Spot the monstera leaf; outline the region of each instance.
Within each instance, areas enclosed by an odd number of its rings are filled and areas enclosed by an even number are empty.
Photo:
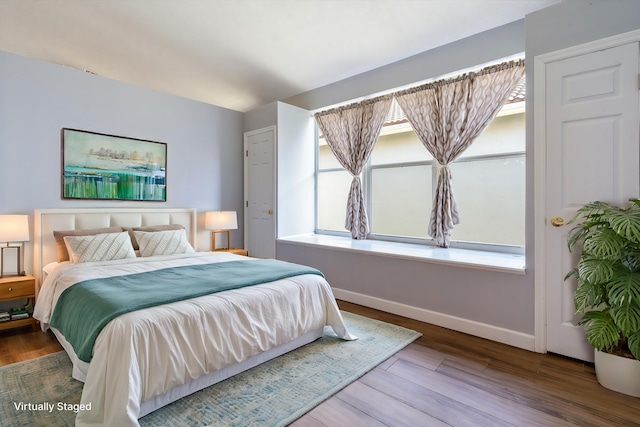
[[[593,284],[581,284],[576,290],[574,294],[574,303],[577,313],[588,311],[590,309],[597,307],[605,302],[605,289],[603,285]]]
[[[633,304],[611,307],[611,315],[615,323],[624,336],[630,336],[640,330],[640,306]]]
[[[629,209],[612,209],[607,212],[607,219],[611,227],[611,229],[621,236],[628,240],[636,243],[640,243],[640,206],[633,204]]]
[[[604,259],[598,258],[591,256],[585,255],[580,261],[578,265],[578,280],[582,283],[593,284],[608,282],[612,277],[617,264],[616,260]]]
[[[593,347],[601,351],[607,350],[615,347],[618,343],[620,338],[620,334],[616,325],[608,309],[601,311],[589,311],[584,314],[580,323],[585,325],[586,338]]]
[[[640,331],[639,331],[632,335],[628,338],[628,345],[629,349],[633,355],[637,360],[640,360]]]
[[[597,228],[599,229],[592,230],[584,239],[582,250],[585,253],[594,257],[603,259],[614,260],[621,258],[623,249],[624,249],[627,243],[623,237],[611,229],[609,228]]]
[[[640,272],[640,249],[634,249],[629,250],[621,260],[624,266],[626,266],[629,270],[633,271]]]
[[[608,296],[610,305],[615,306],[620,306],[632,304],[640,305],[640,273],[631,271],[624,269],[622,269],[608,280]]]

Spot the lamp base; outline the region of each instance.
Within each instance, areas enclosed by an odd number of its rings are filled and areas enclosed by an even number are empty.
[[[213,251],[228,249],[230,248],[230,231],[228,230],[211,230],[211,242],[210,246],[212,252]],[[215,237],[216,233],[227,233],[227,247],[225,248],[216,248],[216,239]]]
[[[21,246],[6,246],[0,247],[0,278],[9,277],[24,276],[27,274],[20,269],[21,265]],[[12,274],[5,274],[4,271],[5,262],[4,261],[4,253],[5,249],[17,249],[17,265],[16,272],[18,273]]]

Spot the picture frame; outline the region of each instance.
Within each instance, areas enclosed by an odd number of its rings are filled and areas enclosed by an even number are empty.
[[[68,128],[62,128],[61,133],[62,185],[62,199],[130,200],[141,201],[166,201],[166,179],[167,147],[166,143]]]

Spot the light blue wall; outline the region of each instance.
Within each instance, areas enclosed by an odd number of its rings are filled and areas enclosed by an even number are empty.
[[[34,208],[115,207],[195,207],[202,213],[199,217],[198,250],[209,250],[208,232],[203,229],[205,210],[238,210],[238,223],[242,225],[243,175],[242,143],[243,121],[242,113],[123,83],[69,68],[0,51],[0,214],[28,214],[32,217]],[[61,199],[61,152],[60,129],[64,127],[164,142],[168,144],[167,185],[167,202],[86,201]],[[232,232],[232,245],[242,247],[243,234],[242,229]]]
[[[249,112],[245,113],[244,118],[244,132],[248,132],[276,125],[277,119],[278,102],[273,102],[259,107]]]

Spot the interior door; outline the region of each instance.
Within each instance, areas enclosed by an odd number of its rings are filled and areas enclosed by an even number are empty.
[[[245,231],[245,247],[248,251],[249,256],[261,258],[275,258],[276,221],[275,190],[276,186],[275,153],[276,128],[274,126],[245,133],[244,137],[245,145]]]
[[[567,248],[567,235],[572,225],[566,225],[580,206],[596,200],[626,205],[629,198],[640,196],[639,103],[638,87],[639,53],[638,42],[624,45],[548,63],[545,70],[546,92],[545,118],[546,128],[546,245],[547,351],[587,361],[593,361],[593,349],[587,342],[582,328],[576,326],[579,319],[575,314],[573,295],[577,285],[575,279],[564,281],[564,277],[576,264],[579,257],[579,250],[571,254]]]

